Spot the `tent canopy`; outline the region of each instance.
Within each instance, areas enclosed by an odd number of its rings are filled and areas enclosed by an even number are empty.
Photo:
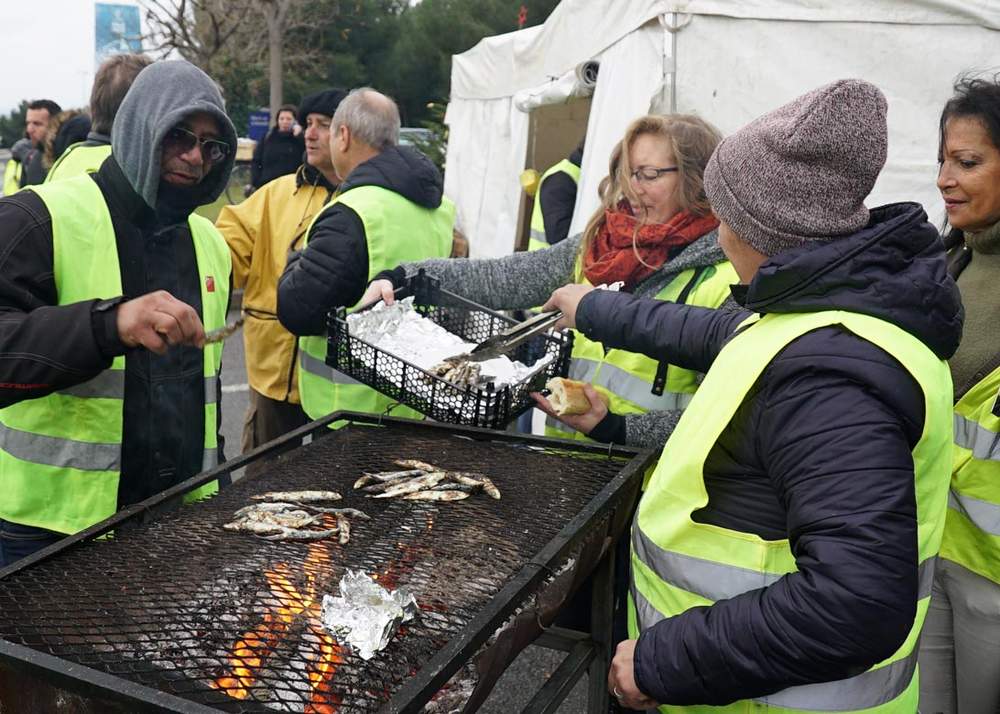
[[[581,63],[595,58],[601,65],[587,128],[587,147],[571,233],[579,231],[597,206],[597,186],[606,171],[608,155],[631,121],[644,113],[673,111],[698,114],[728,134],[758,116],[821,84],[840,78],[859,77],[879,85],[889,100],[889,159],[868,203],[872,205],[911,199],[923,204],[934,221],[943,216],[935,184],[938,116],[958,74],[1000,66],[1000,3],[982,0],[754,0],[563,0],[544,25],[484,39],[470,50],[453,58],[451,98],[446,119],[450,128],[445,191],[457,204],[459,228],[468,235],[474,257],[505,255],[513,250],[521,195],[518,176],[525,164],[530,116],[516,107],[514,95],[548,89],[543,95],[560,102],[560,91],[553,85]]]

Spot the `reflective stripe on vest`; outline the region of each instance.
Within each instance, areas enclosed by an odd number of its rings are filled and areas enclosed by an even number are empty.
[[[447,199],[436,209],[425,208],[388,189],[375,186],[360,186],[338,195],[322,210],[317,213],[306,232],[306,246],[314,225],[330,206],[341,203],[353,209],[363,223],[368,250],[368,281],[383,270],[392,269],[403,263],[450,255],[455,206]],[[299,389],[302,406],[311,419],[318,419],[340,409],[371,413],[382,413],[394,401],[374,390],[326,366],[327,339],[324,335],[299,337],[300,361]],[[421,418],[420,413],[400,406],[392,411],[394,416]]]
[[[581,171],[580,167],[575,164],[568,159],[563,159],[545,171],[539,180],[538,189],[536,193],[531,217],[528,250],[533,251],[549,247],[545,232],[544,217],[542,206],[541,189],[546,179],[555,174],[561,172],[567,174],[575,183],[579,183]]]
[[[0,410],[0,488],[6,495],[0,502],[0,519],[66,533],[74,533],[113,514],[116,509],[121,453],[125,357],[114,358],[111,367],[85,382],[40,398],[23,401]],[[52,219],[54,277],[60,305],[120,295],[122,291],[116,241],[112,220],[98,186],[89,176],[82,176],[32,188],[46,204]],[[208,220],[192,215],[189,224],[200,274],[203,322],[207,331],[224,326],[231,266],[229,249]],[[203,391],[205,422],[202,466],[210,467],[218,464],[217,435],[217,375],[221,365],[222,345],[205,345]],[[196,495],[203,495],[215,489],[212,483],[197,490]]]
[[[304,371],[329,381],[335,384],[358,385],[364,384],[339,371],[334,369],[326,364],[325,360],[319,360],[304,351],[300,351],[300,368]]]
[[[985,501],[960,493],[950,490],[948,503],[949,507],[961,512],[978,528],[988,534],[1000,537],[1000,507],[996,504]]]
[[[1000,418],[994,412],[1000,388],[1000,368],[997,368],[964,394],[954,408],[954,458],[948,514],[941,551],[942,557],[1000,585]]]
[[[690,516],[710,500],[702,475],[705,459],[764,369],[784,347],[808,331],[838,324],[889,353],[906,368],[924,391],[926,428],[913,451],[918,518],[918,589],[915,620],[907,638],[892,656],[860,675],[839,681],[792,687],[772,695],[712,709],[716,712],[745,712],[760,706],[779,712],[847,711],[910,714],[917,708],[916,646],[928,607],[935,560],[943,528],[950,457],[950,374],[946,364],[915,338],[899,328],[872,317],[836,311],[807,314],[765,316],[742,330],[722,349],[667,444],[644,493],[633,524],[629,626],[631,638],[666,618],[681,615],[684,611],[768,587],[798,568],[787,540],[767,542],[752,534],[696,523]],[[682,707],[663,706],[662,712],[689,711]]]
[[[976,422],[967,418],[961,414],[954,413],[954,436],[956,445],[971,451],[974,458],[981,460],[993,460],[1000,461],[1000,433],[990,431]]]
[[[749,591],[772,585],[787,573],[765,572],[758,569],[727,564],[666,550],[659,547],[638,528],[633,528],[632,533],[632,547],[636,557],[659,574],[665,574],[671,578],[669,584],[711,601],[729,599]],[[921,562],[918,567],[918,598],[930,597],[936,558],[932,556]],[[657,621],[665,618],[661,615],[657,615]]]
[[[102,145],[88,145],[82,142],[69,146],[52,166],[45,177],[44,184],[59,180],[63,180],[84,174],[96,172],[100,166],[111,154],[112,150],[110,144]]]
[[[657,395],[652,391],[659,362],[646,356],[617,349],[605,350],[601,343],[591,340],[578,331],[574,331],[574,341],[568,374],[570,378],[592,383],[596,389],[607,397],[610,411],[622,415],[686,409],[697,389],[699,377],[696,372],[672,365],[668,366],[663,394]],[[693,279],[698,281],[688,291],[683,303],[708,308],[717,308],[730,296],[730,285],[739,281],[731,263],[723,262],[706,268],[685,270],[680,273],[655,295],[655,299],[666,301],[677,301]],[[585,436],[552,417],[546,417],[546,434],[550,436],[571,437],[576,440],[588,440]],[[577,271],[578,279],[586,283],[578,262]]]
[[[874,708],[890,702],[911,685],[918,659],[918,653],[915,647],[907,656],[882,667],[871,669],[849,680],[851,692],[849,701],[843,698],[844,681],[838,681],[821,683],[790,688],[774,694],[750,700],[757,704],[811,712],[817,711],[824,712],[854,711]],[[641,622],[656,624],[666,618],[653,607],[637,590],[633,584],[629,595]],[[934,558],[920,564],[919,576],[920,598],[930,597],[933,580]]]

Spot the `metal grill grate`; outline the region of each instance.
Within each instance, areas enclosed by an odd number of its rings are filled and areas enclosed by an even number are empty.
[[[552,361],[533,377],[512,385],[496,388],[489,384],[472,387],[459,387],[350,334],[345,309],[330,313],[327,363],[357,380],[439,422],[501,429],[534,405],[530,392],[542,390],[548,379],[567,374],[573,339],[569,333],[538,335],[515,349],[509,357],[531,366],[545,355],[552,355]],[[398,300],[413,295],[416,311],[468,342],[477,344],[516,324],[514,320],[440,288],[438,282],[421,271],[395,292]]]
[[[242,480],[215,498],[162,515],[143,528],[120,528],[115,539],[85,541],[0,579],[0,638],[224,711],[366,712],[378,709],[488,604],[504,585],[586,508],[630,462],[629,457],[510,443],[477,441],[442,428],[395,421],[380,427],[355,424],[281,456],[268,473]],[[318,620],[323,593],[333,593],[345,568],[363,569],[391,589],[403,584],[416,595],[422,615],[403,627],[388,648],[366,663],[324,631]],[[364,509],[374,520],[354,522],[351,542],[345,546],[329,540],[309,543],[271,542],[222,530],[221,525],[256,492],[315,488],[342,492],[344,506]],[[500,502],[478,495],[461,502],[440,504],[367,499],[351,492],[351,483],[363,470],[387,470],[397,458],[423,458],[445,468],[486,472],[504,493]]]

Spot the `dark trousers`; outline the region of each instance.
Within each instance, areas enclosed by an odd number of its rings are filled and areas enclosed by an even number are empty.
[[[245,453],[306,424],[310,421],[300,404],[296,404],[272,399],[249,388],[249,404],[244,424],[242,439],[242,451]],[[247,475],[254,473],[263,467],[263,463],[257,462],[247,467]]]
[[[5,567],[54,543],[64,538],[65,534],[55,532],[40,528],[0,520],[0,567]]]

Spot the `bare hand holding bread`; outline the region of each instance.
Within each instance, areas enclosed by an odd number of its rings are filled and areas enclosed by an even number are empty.
[[[570,416],[584,414],[591,410],[593,406],[587,396],[584,382],[560,377],[551,378],[546,384],[546,388],[551,392],[549,402],[556,416]],[[607,401],[604,395],[598,394],[606,407]]]

